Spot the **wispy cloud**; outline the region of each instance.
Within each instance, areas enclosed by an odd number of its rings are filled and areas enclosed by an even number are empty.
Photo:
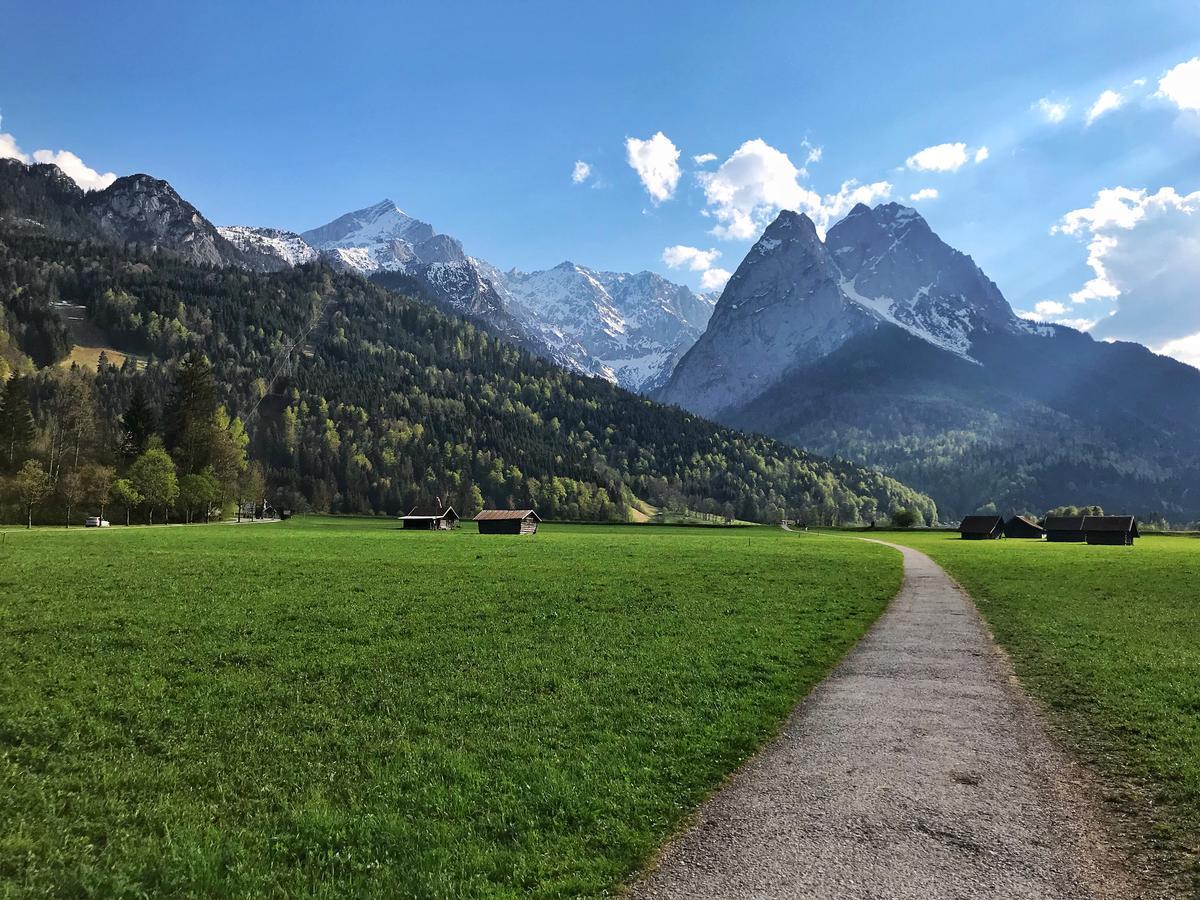
[[[940,196],[937,188],[927,187],[929,188],[923,188],[909,195],[910,201],[917,202],[936,199]]]
[[[592,174],[591,166],[586,162],[578,159],[574,164],[571,179],[574,184],[583,184]]]
[[[955,172],[968,162],[967,145],[961,142],[939,144],[928,147],[908,157],[905,164],[909,170],[929,172]]]
[[[694,163],[698,165],[705,165],[718,159],[717,155],[713,153],[703,153],[692,157]]]
[[[1089,109],[1086,115],[1086,124],[1090,125],[1100,117],[1119,108],[1124,102],[1123,96],[1116,91],[1110,89],[1102,92],[1097,98]]]
[[[1064,121],[1070,109],[1069,101],[1054,101],[1044,96],[1030,107],[1039,112],[1045,121],[1052,124],[1057,124]]]

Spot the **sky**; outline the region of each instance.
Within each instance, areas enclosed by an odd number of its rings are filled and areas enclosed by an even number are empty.
[[[1193,2],[1047,3],[566,3],[58,3],[53,17],[14,0],[0,2],[0,155],[57,162],[86,187],[102,187],[112,175],[146,172],[168,180],[213,222],[305,230],[384,198],[461,240],[469,252],[503,268],[542,269],[566,260],[617,271],[653,270],[698,289],[719,289],[772,215],[785,206],[807,212],[824,229],[855,203],[895,201],[916,207],[946,242],[972,256],[1022,314],[1088,329],[1096,338],[1132,339],[1200,366],[1200,7]]]

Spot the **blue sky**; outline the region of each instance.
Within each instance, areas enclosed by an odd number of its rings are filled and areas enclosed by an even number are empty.
[[[1164,94],[1159,79],[1200,54],[1200,7],[1185,2],[961,4],[643,3],[275,4],[59,3],[53,16],[9,2],[0,43],[0,128],[15,153],[69,150],[100,173],[145,171],[167,179],[217,224],[259,224],[303,230],[387,196],[497,265],[539,269],[568,259],[599,268],[658,271],[696,287],[735,267],[751,243],[749,232],[779,205],[816,204],[814,214],[837,217],[843,184],[877,185],[866,195],[914,204],[947,242],[972,255],[1017,307],[1091,326],[1098,337],[1132,337],[1157,347],[1192,338],[1200,361],[1200,300],[1189,298],[1197,264],[1184,258],[1200,245],[1200,117],[1200,66],[1182,69]],[[628,139],[647,141],[639,148],[655,198],[629,162]],[[1105,90],[1119,95],[1119,104],[1088,123],[1087,114]],[[671,256],[681,266],[668,269],[663,251],[676,245],[704,252]],[[577,160],[588,164],[591,175],[578,185],[571,177]],[[1114,242],[1088,264],[1096,240]],[[1144,262],[1165,244],[1177,255]],[[938,197],[910,202],[910,195],[932,188]],[[952,167],[954,171],[919,170],[922,161]],[[676,179],[664,159],[678,151]]]

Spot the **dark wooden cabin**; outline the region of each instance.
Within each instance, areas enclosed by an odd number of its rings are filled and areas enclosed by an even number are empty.
[[[1000,538],[1003,534],[1004,522],[1001,516],[974,515],[965,517],[960,524],[959,531],[961,538],[975,540]]]
[[[541,519],[534,510],[530,509],[522,510],[484,510],[474,517],[480,534],[535,534]]]
[[[1047,518],[1044,523],[1046,539],[1051,542],[1083,542],[1085,538],[1082,526],[1085,517],[1079,516],[1064,517],[1060,516],[1056,517],[1052,516]]]
[[[415,507],[406,515],[401,518],[404,529],[425,530],[451,530],[457,526],[460,518],[452,507],[432,506],[434,507]]]
[[[1014,516],[1004,524],[1004,533],[1006,538],[1029,539],[1040,539],[1046,534],[1042,526],[1032,519],[1026,516]]]
[[[1088,544],[1111,545],[1132,545],[1135,538],[1140,537],[1135,517],[1131,516],[1088,516],[1083,519],[1082,530]]]

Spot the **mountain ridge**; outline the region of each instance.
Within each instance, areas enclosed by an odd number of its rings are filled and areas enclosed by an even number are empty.
[[[1200,467],[1186,448],[1200,445],[1200,372],[1134,344],[1106,344],[1066,327],[1028,322],[1015,314],[998,288],[968,256],[944,243],[916,211],[896,204],[857,206],[820,241],[805,215],[782,213],[750,250],[722,294],[707,330],[682,359],[658,398],[743,429],[759,431],[801,446],[881,468],[933,496],[943,511],[955,517],[995,503],[1001,511],[1037,512],[1062,504],[1089,502],[1186,519],[1200,517]]]

